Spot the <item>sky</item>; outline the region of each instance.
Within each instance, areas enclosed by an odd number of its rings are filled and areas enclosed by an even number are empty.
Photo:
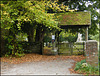
[[[97,9],[97,11],[100,15],[100,9]]]

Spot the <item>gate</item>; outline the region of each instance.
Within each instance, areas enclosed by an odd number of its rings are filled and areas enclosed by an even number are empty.
[[[84,42],[76,42],[73,44],[66,42],[64,43],[59,43],[58,47],[59,45],[59,53],[58,51],[59,55],[84,55],[84,50],[85,52],[84,47]]]

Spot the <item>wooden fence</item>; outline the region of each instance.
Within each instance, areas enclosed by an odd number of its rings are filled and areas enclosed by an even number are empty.
[[[59,53],[58,51],[59,55],[73,55],[71,54],[76,55],[84,55],[84,50],[85,52],[84,47],[84,42],[75,42],[74,44],[66,43],[59,43],[58,47],[59,45]],[[70,52],[73,51],[73,53]]]

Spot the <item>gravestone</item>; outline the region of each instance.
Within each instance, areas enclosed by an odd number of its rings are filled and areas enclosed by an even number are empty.
[[[85,47],[86,57],[86,62],[92,65],[93,66],[98,67],[98,45],[96,40],[88,40],[90,41],[86,41]]]

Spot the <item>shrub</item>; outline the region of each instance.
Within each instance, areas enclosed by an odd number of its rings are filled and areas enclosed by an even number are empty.
[[[73,36],[74,35],[69,35],[67,38],[68,42],[72,42],[72,43],[76,42],[77,38],[77,35]]]
[[[80,69],[82,67],[82,63],[86,63],[86,60],[85,59],[80,62],[76,63],[76,67],[74,69],[75,71]]]
[[[100,74],[99,73],[99,69],[95,67],[91,66],[91,65],[86,63],[86,60],[82,60],[81,62],[77,62],[75,67],[74,70],[77,71],[77,70],[81,73],[91,74],[96,75]]]

